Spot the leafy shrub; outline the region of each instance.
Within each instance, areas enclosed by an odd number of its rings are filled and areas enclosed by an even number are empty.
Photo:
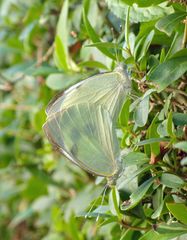
[[[187,238],[187,82],[187,22],[186,1],[143,0],[70,1],[66,0],[62,3],[48,0],[44,1],[2,0],[0,4],[0,115],[0,174],[1,178],[0,193],[0,239],[41,239],[45,240],[76,239],[107,239],[144,240],[149,239],[162,240]],[[123,156],[124,172],[119,181],[118,191],[114,188],[107,190],[106,196],[102,197],[103,185],[102,179],[93,177],[65,160],[64,157],[53,151],[42,130],[42,126],[45,120],[45,107],[57,90],[63,90],[83,79],[100,72],[111,71],[119,61],[126,63],[132,82],[132,94],[124,103],[118,120],[118,134]],[[84,218],[87,212],[88,218]]]

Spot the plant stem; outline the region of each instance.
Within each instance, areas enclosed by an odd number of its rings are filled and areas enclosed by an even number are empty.
[[[169,87],[168,88],[167,86],[166,91],[171,93],[175,92],[180,94],[186,97],[187,97],[187,93],[185,93],[185,92],[178,89],[173,88]]]
[[[137,231],[147,231],[151,229],[151,227],[145,227],[147,228],[142,227],[132,226],[127,223],[126,223],[123,221],[121,221],[120,224],[125,228]]]

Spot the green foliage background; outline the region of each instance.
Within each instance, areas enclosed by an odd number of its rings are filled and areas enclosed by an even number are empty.
[[[96,239],[145,240],[149,239],[160,240],[176,239],[185,240],[187,236],[187,75],[187,22],[186,1],[140,0],[73,1],[43,0],[0,0],[0,181],[0,240],[27,240]],[[126,63],[133,84],[131,97],[126,100],[119,117],[118,134],[123,153],[124,176],[119,179],[119,189],[108,189],[103,204],[101,205],[104,182],[100,178],[96,179],[64,159],[64,157],[53,151],[42,130],[42,126],[45,120],[45,109],[49,101],[55,94],[57,90],[63,90],[83,79],[100,72],[113,70],[118,61]],[[94,206],[87,219],[83,218],[94,202]],[[96,221],[97,214],[101,217]]]

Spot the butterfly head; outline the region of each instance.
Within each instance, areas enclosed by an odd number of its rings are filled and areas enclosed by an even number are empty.
[[[127,90],[129,89],[130,91],[131,87],[131,81],[128,74],[126,65],[123,63],[119,63],[115,69],[113,70],[116,72],[120,74],[119,80],[122,84],[124,89]]]

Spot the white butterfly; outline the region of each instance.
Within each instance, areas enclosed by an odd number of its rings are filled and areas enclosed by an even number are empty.
[[[120,150],[115,130],[115,126],[116,120],[125,97],[130,92],[130,81],[127,75],[120,66],[113,72],[96,75],[77,84],[69,89],[63,94],[50,103],[47,109],[47,120],[43,127],[46,134],[49,140],[53,145],[55,147],[71,161],[87,171],[97,175],[107,177],[109,184],[113,184],[121,168]]]

